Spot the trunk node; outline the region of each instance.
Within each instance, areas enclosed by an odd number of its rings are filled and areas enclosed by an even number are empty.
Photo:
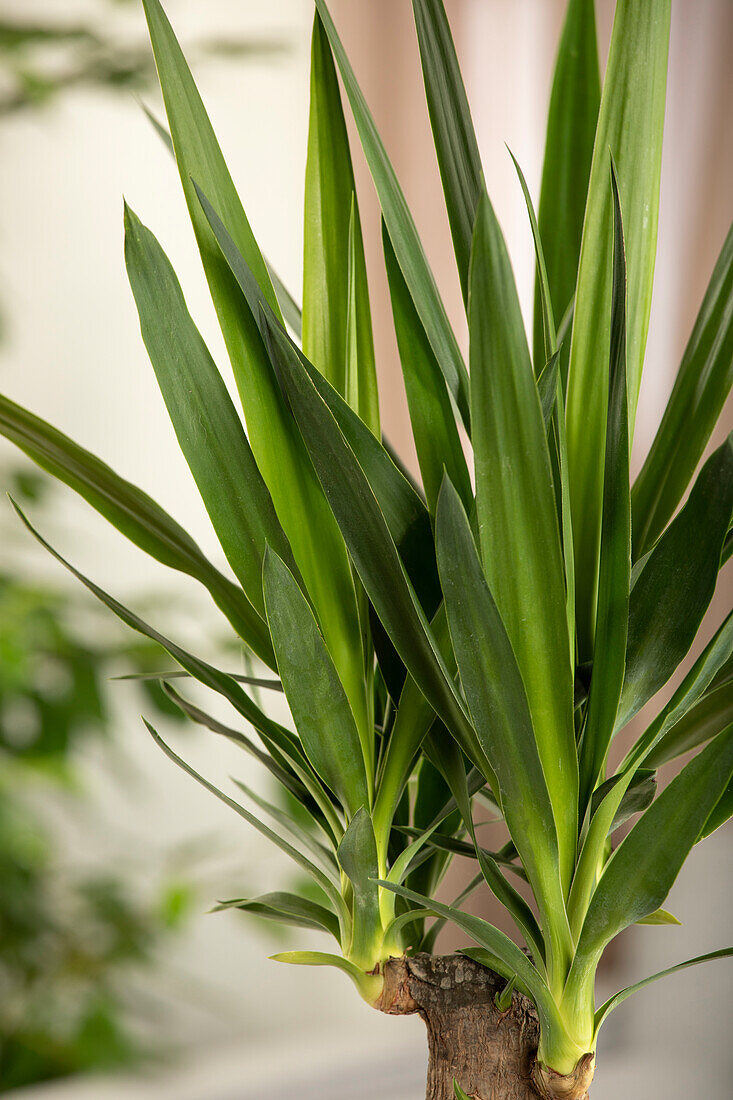
[[[454,1078],[471,1100],[537,1100],[538,1096],[551,1100],[587,1100],[587,1091],[593,1075],[594,1057],[589,1054],[582,1059],[573,1074],[563,1077],[536,1062],[540,1027],[534,1007],[522,994],[514,992],[511,1007],[503,1014],[496,1006],[495,997],[505,989],[505,979],[463,955],[439,956],[420,954],[416,956],[390,959],[384,967],[384,988],[376,1008],[391,1014],[419,1014],[427,1025],[429,1052],[426,1100],[454,1100]]]

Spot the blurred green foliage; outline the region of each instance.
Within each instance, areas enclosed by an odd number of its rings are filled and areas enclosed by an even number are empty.
[[[145,673],[164,664],[162,651],[148,643],[94,641],[77,625],[77,601],[61,591],[16,579],[6,570],[0,573],[0,1092],[68,1074],[126,1066],[159,1054],[154,1030],[143,1040],[130,1027],[128,975],[152,964],[162,941],[185,920],[193,897],[189,884],[177,880],[153,882],[152,897],[138,898],[123,869],[80,870],[70,866],[51,819],[43,811],[59,792],[79,792],[77,751],[88,738],[112,741],[112,717],[107,699],[107,678],[122,667]],[[42,503],[45,479],[24,471],[2,476],[14,492]],[[146,695],[145,706],[180,720],[181,715],[155,682],[142,680],[135,687]]]
[[[91,14],[82,18],[70,17],[67,5],[59,5],[60,18],[50,23],[47,11],[35,16],[31,3],[22,19],[0,15],[0,117],[47,103],[61,93],[76,87],[100,87],[114,90],[144,91],[155,79],[153,60],[141,21],[139,37],[129,42],[121,41],[113,22],[114,9],[132,6],[128,0],[98,0]],[[270,56],[283,52],[284,44],[280,39],[269,37],[208,37],[193,44],[193,54],[202,57],[214,55],[235,57]]]

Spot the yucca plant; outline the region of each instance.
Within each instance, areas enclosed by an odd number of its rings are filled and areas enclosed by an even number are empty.
[[[155,236],[126,208],[126,261],[144,338],[175,431],[236,581],[221,574],[159,505],[56,430],[3,398],[1,430],[37,461],[77,491],[140,548],[205,585],[248,653],[274,673],[254,680],[286,695],[293,727],[274,721],[254,700],[246,678],[225,674],[163,636],[64,561],[65,565],[127,624],[163,645],[184,672],[229,701],[238,721],[225,727],[167,682],[166,691],[192,719],[240,744],[309,812],[309,827],[243,786],[245,805],[216,789],[149,731],[170,757],[313,876],[319,899],[281,892],[225,904],[334,937],[337,952],[288,952],[281,962],[341,968],[368,1003],[389,1013],[422,1012],[431,1040],[429,1097],[583,1097],[592,1079],[599,1026],[622,1000],[660,975],[647,977],[596,1007],[593,980],[605,946],[631,924],[674,922],[661,907],[691,848],[733,813],[733,617],[729,615],[662,709],[623,757],[611,741],[670,679],[690,648],[732,546],[733,441],[730,437],[706,460],[679,510],[731,384],[733,356],[733,236],[727,236],[661,424],[639,479],[630,487],[629,458],[648,325],[655,250],[671,0],[619,0],[602,94],[592,0],[570,0],[554,77],[538,219],[520,172],[537,253],[536,319],[530,352],[507,250],[485,187],[468,104],[442,0],[412,0],[428,105],[468,321],[469,371],[451,327],[402,192],[324,0],[316,0],[306,181],[303,315],[258,248],[187,65],[158,0],[144,0],[174,150],[193,227],[243,407],[244,426],[185,304],[177,278]],[[363,241],[338,76],[339,71],[381,205],[385,261],[422,485],[412,482],[381,434]],[[513,919],[520,944],[461,907],[469,892],[486,884]],[[477,859],[478,873],[451,906],[435,899],[446,865],[456,853]],[[504,818],[510,839],[500,851],[487,851],[476,837],[475,802]],[[433,957],[437,933],[450,920],[474,942],[460,956]],[[656,769],[698,748],[663,791],[656,794]],[[727,948],[666,970],[733,953]],[[470,439],[472,476],[460,433]],[[616,830],[634,816],[621,842]]]

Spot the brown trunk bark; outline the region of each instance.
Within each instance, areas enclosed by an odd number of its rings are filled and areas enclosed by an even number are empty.
[[[503,1013],[496,1007],[495,996],[507,985],[504,979],[462,955],[436,956],[422,954],[414,957],[390,960],[384,969],[385,986],[378,1008],[392,1014],[419,1013],[427,1025],[429,1052],[426,1100],[454,1100],[454,1078],[471,1100],[536,1100],[540,1096],[587,1098],[588,1073],[585,1088],[567,1078],[558,1078],[548,1093],[541,1083],[536,1088],[533,1079],[539,1035],[539,1025],[534,1007],[523,995],[514,992],[510,1009]]]

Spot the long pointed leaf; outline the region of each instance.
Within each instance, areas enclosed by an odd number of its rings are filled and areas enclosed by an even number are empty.
[[[220,315],[235,311],[238,295],[200,211],[192,183],[193,178],[198,180],[219,210],[241,250],[246,256],[273,309],[279,314],[279,308],[266,265],[259,250],[202,101],[182,52],[159,0],[143,0],[143,4],[170,129],[170,133],[186,199],[214,300]],[[232,324],[231,316],[222,323]]]
[[[491,592],[504,624],[522,676],[557,826],[564,885],[569,888],[577,837],[575,816],[578,794],[577,762],[572,715],[572,682],[563,565],[545,427],[527,346],[515,284],[504,240],[487,195],[483,193],[474,235],[469,316],[471,343],[471,392],[476,483],[476,499],[482,563]]]
[[[288,396],[313,462],[362,582],[387,632],[413,678],[472,759],[485,762],[454,685],[448,674],[401,561],[383,514],[361,467],[282,329],[268,320],[273,353],[283,387]]]
[[[671,676],[690,647],[715,590],[721,552],[733,509],[733,433],[710,457],[700,473],[685,505],[645,560],[631,593],[625,681],[617,722],[619,728],[627,722]]]
[[[707,693],[674,724],[644,759],[645,767],[656,768],[703,744],[715,736],[733,721],[733,680]]]
[[[466,508],[470,509],[473,495],[468,469],[446,384],[394,252],[386,226],[383,221],[383,244],[394,322],[412,429],[421,474],[430,513],[434,513],[444,469],[448,472]]]
[[[214,912],[236,909],[292,926],[327,931],[339,942],[339,929],[337,917],[323,906],[305,898],[286,892],[276,891],[251,899],[234,899],[220,903],[214,908]]]
[[[640,818],[607,863],[594,893],[584,922],[568,984],[570,990],[587,983],[606,944],[628,926],[658,909],[666,898],[689,852],[697,840],[710,813],[728,784],[733,768],[733,725],[713,741],[673,779],[658,798]]]
[[[733,956],[733,948],[726,948],[695,957],[656,973],[622,990],[606,1001],[597,1011],[595,1015],[595,1024],[596,1034],[607,1017],[613,1010],[631,995],[660,979],[701,963],[714,960]]]
[[[473,232],[482,184],[481,160],[466,93],[447,16],[442,0],[413,0],[413,9],[417,32],[427,101],[464,300],[468,305],[470,256]]]
[[[379,430],[374,356],[364,254],[352,164],[337,77],[329,44],[320,17],[316,13],[313,28],[311,62],[311,98],[305,194],[304,282],[303,303],[303,352],[343,397],[347,397],[347,365],[349,318],[351,314],[358,369],[356,391],[372,394],[363,418],[377,435]],[[353,295],[353,315],[350,300],[350,291]]]
[[[381,945],[381,922],[378,892],[375,881],[379,874],[376,844],[372,823],[368,810],[362,806],[351,820],[338,849],[338,859],[353,888],[353,934],[348,953],[350,958],[357,966],[371,968],[377,960],[375,953]]]
[[[269,667],[274,668],[274,656],[266,626],[244,593],[219,572],[205,557],[190,535],[144,492],[115,473],[111,468],[56,429],[0,394],[0,432],[14,443],[42,468],[74,490],[133,543],[161,563],[189,575],[204,585],[239,635]]]
[[[624,771],[630,766],[646,760],[657,747],[662,745],[667,734],[701,698],[707,690],[717,685],[717,677],[726,667],[733,654],[733,612],[731,612],[702,652],[669,701],[626,756],[619,770]]]
[[[582,812],[604,768],[607,753],[612,737],[623,685],[629,613],[629,595],[631,571],[631,513],[629,483],[629,449],[626,371],[626,266],[622,216],[615,170],[612,163],[611,169],[614,198],[614,271],[609,376],[609,392],[605,448],[603,505],[598,594],[594,647],[594,660],[580,763]]]
[[[348,301],[346,335],[346,377],[345,396],[349,406],[355,410],[377,439],[381,438],[376,368],[365,265],[363,261],[363,246],[361,232],[357,219],[354,197],[349,225],[348,246]]]
[[[187,309],[176,274],[156,238],[125,205],[125,255],[128,274],[138,310],[143,338],[183,453],[192,473],[227,558],[254,607],[264,616],[262,593],[262,564],[266,543],[292,563],[290,550],[227,389]]]
[[[403,193],[333,22],[325,0],[316,0],[316,6],[330,43],[343,81],[394,249],[417,310],[466,429],[470,428],[468,377],[458,346]]]
[[[329,877],[305,856],[238,803],[217,788],[197,772],[168,746],[150,723],[143,719],[146,727],[156,743],[161,748],[165,755],[202,786],[246,821],[287,855],[317,883],[332,903],[338,916],[342,942],[344,930],[348,929],[350,920],[344,901]]]
[[[560,318],[572,300],[576,286],[583,224],[600,98],[600,82],[594,0],[569,0],[555,66],[549,110],[538,218],[540,237],[544,246],[550,302],[556,317]],[[535,291],[533,359],[536,365],[546,342],[540,274],[538,270]],[[561,352],[561,375],[566,385],[569,354],[569,340]]]
[[[373,742],[362,743],[344,690],[310,607],[291,572],[277,554],[268,548],[265,557],[263,576],[266,609],[282,683],[305,751],[315,770],[342,802],[351,817],[361,805],[369,805],[373,763]]]
[[[654,543],[675,511],[701,457],[733,383],[733,227],[731,227],[714,269],[691,335],[683,356],[671,395],[658,430],[643,467],[633,487],[634,547],[636,557],[641,557]]]
[[[649,319],[657,235],[660,174],[671,0],[618,0],[597,127],[581,247],[567,392],[567,436],[577,587],[579,656],[582,663],[592,657],[602,509],[604,440],[606,421],[607,393],[605,370],[609,355],[612,272],[612,197],[607,171],[609,148],[616,162],[621,198],[626,214],[628,310],[627,363],[630,440],[633,433]]]

